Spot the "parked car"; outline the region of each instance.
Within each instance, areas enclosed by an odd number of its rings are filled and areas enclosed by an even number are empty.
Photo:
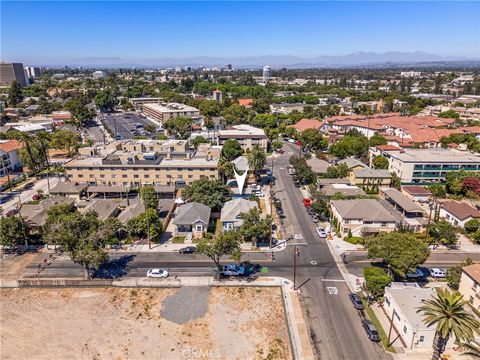
[[[10,193],[2,195],[0,197],[0,204],[2,204],[7,202],[14,196]]]
[[[34,194],[32,197],[32,200],[38,200],[42,199],[42,195],[37,193],[38,194]]]
[[[406,278],[409,279],[420,279],[425,277],[425,273],[421,270],[419,269],[415,269],[415,272],[410,272],[406,274]]]
[[[323,228],[319,227],[315,229],[317,230],[316,231],[320,238],[325,238],[329,235],[327,233]]]
[[[314,213],[311,207],[306,207],[306,210],[309,215],[313,215]]]
[[[158,269],[151,269],[147,271],[147,277],[152,278],[167,278],[169,275],[168,271],[163,269]]]
[[[364,310],[364,305],[361,299],[357,294],[353,293],[351,293],[350,296],[349,296],[353,304],[355,309],[360,310]]]
[[[293,139],[288,139],[288,142],[291,143],[295,143],[295,140]]]
[[[315,215],[312,215],[311,218],[312,222],[317,223],[319,222],[319,218]]]
[[[309,207],[312,205],[311,199],[307,197],[308,198],[304,198],[303,201],[304,206]]]
[[[363,320],[362,321],[362,325],[367,333],[368,337],[371,341],[378,342],[380,341],[380,337],[378,332],[375,326],[370,320],[365,319]]]
[[[445,278],[446,276],[446,271],[445,269],[435,268],[431,268],[430,271],[430,275],[434,278]]]
[[[291,166],[288,167],[288,172],[290,175],[294,175],[296,174],[296,170]]]
[[[196,253],[196,247],[194,246],[189,246],[179,249],[179,253],[182,254],[192,254]]]
[[[34,183],[30,183],[32,182],[28,183],[23,186],[23,190],[28,190],[33,188],[34,187]]]
[[[301,146],[301,142],[297,140],[296,142],[295,140],[295,145],[300,146]]]
[[[294,185],[296,188],[300,188],[301,186],[299,181],[297,180],[298,181],[294,181]]]
[[[284,213],[282,207],[281,209],[280,207],[276,209],[276,212],[278,216],[283,216]]]

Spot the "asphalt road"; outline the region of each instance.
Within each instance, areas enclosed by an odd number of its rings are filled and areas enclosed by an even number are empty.
[[[141,117],[135,113],[114,113],[112,114],[103,114],[99,116],[104,118],[103,119],[104,124],[117,136],[117,135],[121,136],[125,139],[132,139],[135,137],[130,130],[135,128],[135,123],[139,123],[144,126],[151,125],[157,127],[157,125],[145,118]],[[149,137],[148,133],[146,136]]]
[[[297,286],[303,282],[309,280],[301,289],[304,315],[308,322],[311,341],[317,354],[317,359],[343,359],[347,360],[360,359],[388,359],[392,358],[383,349],[382,345],[369,341],[361,324],[362,314],[354,309],[348,297],[349,290],[341,275],[331,254],[325,239],[320,239],[315,231],[315,226],[305,210],[301,193],[299,189],[295,188],[287,169],[289,156],[298,153],[298,147],[292,144],[284,144],[285,153],[274,161],[273,174],[277,180],[273,190],[281,201],[285,215],[284,223],[287,234],[302,234],[302,241],[307,245],[299,247],[301,253],[296,262],[301,266],[297,269]],[[293,252],[291,247],[277,255],[279,262],[286,265],[281,269],[272,271],[273,274],[290,278],[292,269],[288,264],[293,264]]]

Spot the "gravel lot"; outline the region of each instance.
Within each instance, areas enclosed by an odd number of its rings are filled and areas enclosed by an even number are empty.
[[[177,292],[167,297],[163,303],[163,308],[161,312],[161,317],[178,324],[184,324],[192,320],[195,320],[202,317],[207,313],[208,309],[210,293],[210,288],[206,287],[183,287]],[[195,298],[195,302],[191,300]]]

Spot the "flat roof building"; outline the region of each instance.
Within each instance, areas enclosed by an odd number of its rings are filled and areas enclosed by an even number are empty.
[[[397,174],[401,179],[401,183],[427,183],[445,181],[445,177],[448,172],[461,170],[470,171],[480,171],[480,154],[476,154],[471,152],[451,149],[435,148],[429,149],[405,149],[401,151],[387,151],[383,154],[389,159],[389,171]]]
[[[194,107],[183,104],[177,103],[144,103],[142,107],[142,112],[148,117],[157,120],[161,121],[165,121],[171,118],[184,117],[196,117],[200,116],[199,110]]]
[[[233,126],[228,129],[218,131],[218,135],[217,140],[218,145],[223,145],[227,139],[232,139],[237,140],[240,144],[243,150],[251,149],[255,146],[258,146],[266,151],[268,143],[268,138],[265,133],[263,129],[258,128],[248,125],[243,124]]]

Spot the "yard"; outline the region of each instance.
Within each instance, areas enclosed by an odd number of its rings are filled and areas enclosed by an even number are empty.
[[[280,288],[234,287],[230,288],[184,287],[180,289],[130,288],[0,289],[0,346],[3,360],[12,359],[195,359],[201,358],[244,359],[291,359],[291,351]]]

